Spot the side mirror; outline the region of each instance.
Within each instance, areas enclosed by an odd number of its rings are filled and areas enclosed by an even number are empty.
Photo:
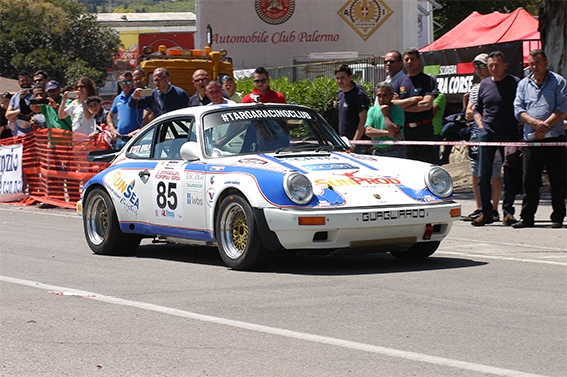
[[[189,141],[187,142],[186,142],[182,145],[180,150],[180,154],[183,159],[187,161],[195,161],[200,159],[199,149],[199,145],[195,142],[193,141]]]
[[[121,152],[118,150],[100,150],[96,151],[90,151],[87,157],[87,161],[92,162],[110,162],[116,158],[116,156]]]

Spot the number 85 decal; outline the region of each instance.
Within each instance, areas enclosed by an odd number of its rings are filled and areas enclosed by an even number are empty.
[[[157,184],[157,194],[156,201],[159,208],[164,209],[167,207],[171,210],[175,210],[177,208],[178,204],[177,187],[177,183],[173,182],[168,182],[166,187],[166,182],[160,180]]]

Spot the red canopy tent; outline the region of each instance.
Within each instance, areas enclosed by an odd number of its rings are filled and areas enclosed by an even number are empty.
[[[475,11],[456,26],[437,40],[426,46],[420,49],[420,51],[430,51],[460,48],[531,39],[532,40],[539,40],[540,36],[538,30],[539,21],[523,8],[519,8],[509,14],[504,14],[499,12],[495,12],[491,14],[483,15]]]
[[[539,21],[522,8],[518,8],[514,12],[507,14],[496,12],[486,15],[474,12],[451,30],[434,42],[420,49],[424,72],[436,76],[439,88],[446,95],[448,102],[460,102],[463,94],[468,92],[474,80],[479,80],[474,74],[472,61],[477,54],[499,50],[505,54],[508,65],[507,72],[519,77],[523,77],[529,51],[541,47],[540,35],[538,31]]]

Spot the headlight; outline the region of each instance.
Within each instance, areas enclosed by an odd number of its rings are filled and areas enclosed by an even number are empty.
[[[441,167],[436,166],[432,167],[426,177],[426,184],[430,191],[435,195],[442,198],[448,197],[452,192],[453,188],[453,184],[452,179],[449,173]]]
[[[304,175],[297,172],[289,172],[284,178],[283,187],[284,185],[284,190],[287,195],[294,203],[302,205],[307,203],[311,201],[313,195],[313,191],[311,183],[308,178]]]

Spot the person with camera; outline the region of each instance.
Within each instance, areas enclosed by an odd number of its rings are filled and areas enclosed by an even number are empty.
[[[33,97],[30,101],[30,108],[35,115],[32,118],[33,124],[40,128],[56,128],[71,131],[72,127],[70,118],[60,119],[57,111],[59,106],[55,100],[47,95],[41,85],[33,87]],[[38,115],[41,115],[43,119],[43,127],[41,124]]]
[[[29,120],[30,122],[29,114],[21,113],[20,106],[22,102],[27,103],[31,97],[31,93],[32,77],[30,73],[26,71],[20,71],[18,75],[18,83],[21,89],[20,92],[12,96],[7,110],[5,116],[8,121],[8,124],[11,129],[14,136],[24,135],[34,130],[30,127]]]
[[[10,127],[9,127],[7,118],[5,116],[8,106],[13,95],[8,92],[4,92],[0,97],[0,139],[8,138],[13,136]]]
[[[156,88],[152,90],[141,88],[136,88],[127,104],[133,109],[145,109],[149,108],[152,112],[155,118],[165,113],[175,110],[187,107],[189,106],[189,96],[184,90],[171,84],[169,80],[170,74],[167,68],[160,67],[154,70],[153,75],[153,82]]]
[[[96,88],[94,82],[87,76],[82,76],[75,82],[75,91],[65,91],[62,100],[65,105],[60,106],[58,112],[59,119],[64,119],[70,116],[72,123],[72,131],[88,135],[92,134],[96,129],[96,123],[92,113],[89,110],[86,101],[88,97],[96,95]]]
[[[120,150],[135,133],[137,133],[144,123],[144,109],[137,109],[131,108],[128,104],[134,90],[133,74],[129,72],[120,73],[118,82],[122,91],[114,100],[111,108],[106,118],[106,124],[112,136],[114,143],[115,149]]]

